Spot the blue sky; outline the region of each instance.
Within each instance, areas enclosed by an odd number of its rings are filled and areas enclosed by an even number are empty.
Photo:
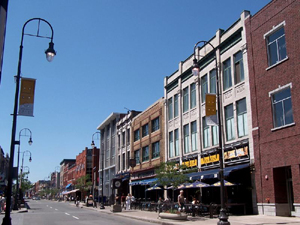
[[[126,112],[126,108],[142,111],[164,95],[163,88],[164,77],[169,76],[178,69],[178,64],[192,54],[195,43],[201,40],[209,40],[219,28],[226,29],[238,20],[243,10],[249,10],[253,15],[270,1],[266,0],[124,0],[91,0],[87,1],[71,0],[54,0],[50,1],[38,0],[9,0],[5,48],[2,77],[0,88],[0,145],[6,154],[10,152],[10,146],[13,106],[15,89],[14,76],[17,72],[18,56],[23,24],[29,19],[39,17],[49,21],[54,30],[54,45],[57,55],[51,63],[46,61],[44,52],[48,47],[48,39],[25,36],[23,46],[22,77],[37,78],[35,96],[34,117],[18,117],[16,140],[18,139],[19,131],[24,128],[29,128],[33,135],[33,144],[29,147],[27,137],[21,137],[21,152],[28,150],[32,153],[32,163],[27,162],[29,157],[25,157],[24,165],[30,168],[29,179],[33,182],[48,177],[64,158],[74,158],[86,147],[90,147],[92,136],[98,126],[113,112]],[[36,33],[36,22],[30,22],[26,27],[25,32]],[[40,32],[46,35],[52,34],[47,26],[42,26]]]

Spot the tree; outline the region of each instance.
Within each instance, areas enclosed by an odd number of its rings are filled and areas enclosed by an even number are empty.
[[[155,183],[163,186],[167,186],[171,185],[172,187],[173,193],[173,197],[172,197],[174,200],[174,189],[175,189],[181,184],[187,181],[188,181],[188,177],[184,174],[186,171],[187,167],[184,165],[179,165],[178,163],[172,162],[162,162],[159,166],[155,171],[157,180]]]
[[[90,191],[92,187],[92,183],[90,179],[90,175],[87,174],[87,175],[81,177],[76,180],[75,188],[80,190],[82,194],[81,197],[81,198],[83,197],[83,193],[86,193],[89,189]]]

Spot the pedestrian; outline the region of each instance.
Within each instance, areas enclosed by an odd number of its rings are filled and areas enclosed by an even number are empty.
[[[118,194],[116,194],[115,200],[115,204],[120,205],[120,204],[121,199]]]
[[[178,195],[178,199],[179,211],[184,211],[185,210],[184,203],[185,199],[183,193],[184,195],[184,191],[182,190],[180,190],[180,194]]]
[[[126,195],[125,197],[124,193],[122,193],[121,198],[121,207],[125,209],[125,206],[126,202],[125,204],[126,200]]]
[[[126,210],[130,210],[131,208],[130,209],[131,201],[131,195],[129,192],[126,198]]]

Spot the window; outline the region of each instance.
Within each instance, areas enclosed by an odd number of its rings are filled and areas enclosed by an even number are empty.
[[[224,91],[228,89],[232,86],[231,69],[231,62],[230,58],[228,59],[224,62],[223,63],[223,89]]]
[[[226,129],[226,135],[227,141],[235,139],[234,138],[234,119],[233,108],[233,104],[231,104],[225,107],[225,113]]]
[[[119,133],[118,136],[118,148],[122,147],[120,146],[120,142],[121,138]]]
[[[196,107],[196,85],[194,82],[192,85],[191,83],[190,90],[190,96],[191,100],[189,101],[191,101],[190,106],[191,104],[191,109],[195,107]]]
[[[130,143],[130,129],[127,129],[127,145],[131,144]]]
[[[125,168],[125,153],[123,153],[122,156],[122,170],[125,170],[126,166]]]
[[[205,98],[207,93],[208,93],[208,86],[207,79],[207,75],[206,75],[202,77],[201,78],[201,99],[203,103],[205,102]]]
[[[179,115],[178,104],[178,94],[177,94],[175,95],[174,96],[174,117],[177,117]]]
[[[247,113],[246,100],[244,97],[244,99],[237,101],[236,105],[237,107],[237,113],[238,133],[238,137],[242,137],[248,135],[248,130],[247,117]]]
[[[290,87],[279,90],[271,95],[272,101],[273,114],[274,126],[275,128],[291,124],[294,122],[293,117],[293,113],[291,97],[291,91]]]
[[[146,146],[142,148],[142,161],[145,162],[143,161],[148,161],[149,159],[149,146]]]
[[[279,26],[282,26],[278,29],[275,28],[276,30],[265,36],[267,44],[268,58],[268,65],[271,66],[285,59],[287,56],[286,48],[285,35],[284,27],[281,25]]]
[[[142,137],[144,137],[148,135],[149,133],[148,124],[145,124],[142,128]]]
[[[174,157],[174,153],[173,155],[174,150],[174,146],[173,135],[173,131],[169,132],[169,157]]]
[[[168,98],[168,118],[169,120],[173,119],[173,102],[171,97],[169,100]]]
[[[218,145],[219,143],[219,129],[218,125],[214,125],[216,126],[211,126],[212,130],[212,146]]]
[[[206,122],[206,117],[204,117],[202,118],[203,128],[203,147],[206,148],[210,146],[210,138],[209,127]]]
[[[179,156],[179,131],[177,128],[175,131],[174,129],[174,133],[175,145],[175,156]]]
[[[126,141],[125,136],[125,132],[126,131],[122,132],[122,145],[124,148],[125,144],[125,139]]]
[[[155,132],[153,131],[159,130],[159,117],[158,117],[152,120],[152,132]]]
[[[197,149],[197,122],[195,121],[194,120],[191,124],[191,137],[192,147],[192,151],[196,151]]]
[[[129,169],[130,165],[129,166],[130,158],[130,152],[128,150],[127,155],[127,169]]]
[[[136,161],[136,164],[140,164],[140,150],[139,149],[135,151],[134,152],[134,157]]]
[[[216,70],[214,69],[212,70],[211,70],[209,74],[210,78],[210,93],[212,93],[216,94]]]
[[[243,81],[244,81],[244,71],[243,60],[243,56],[241,51],[240,51],[234,55],[234,72],[235,84],[237,84]]]
[[[134,131],[134,141],[136,141],[140,139],[140,134],[139,129],[138,129]]]
[[[152,159],[160,157],[160,145],[159,147],[160,143],[159,141],[152,144]]]
[[[183,127],[184,131],[184,153],[188,153],[189,151],[189,124],[188,124]]]
[[[188,88],[187,86],[184,90],[183,88],[183,112],[185,112],[189,110],[189,95]]]

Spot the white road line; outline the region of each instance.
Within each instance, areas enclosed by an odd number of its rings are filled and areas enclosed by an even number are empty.
[[[74,216],[72,217],[78,220],[79,218]]]
[[[51,206],[50,208],[52,208]]]
[[[59,209],[54,209],[57,211]]]
[[[66,215],[70,215],[71,214],[65,213]]]

